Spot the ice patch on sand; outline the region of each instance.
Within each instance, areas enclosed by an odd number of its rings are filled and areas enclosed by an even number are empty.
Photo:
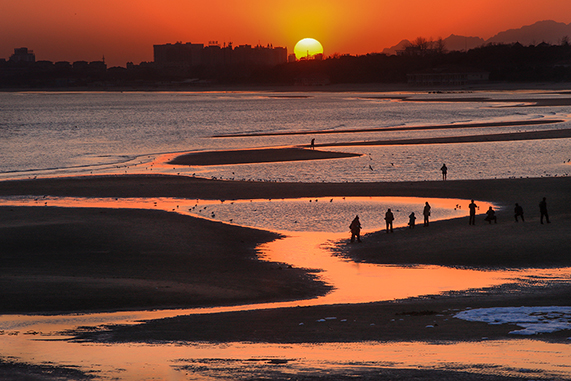
[[[515,324],[523,329],[511,331],[510,334],[527,335],[531,335],[543,333],[550,333],[563,330],[571,330],[571,307],[554,306],[548,307],[508,307],[486,308],[474,309],[463,311],[453,316],[463,320],[470,321],[485,322],[489,324]]]

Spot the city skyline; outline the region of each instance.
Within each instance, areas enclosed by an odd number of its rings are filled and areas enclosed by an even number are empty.
[[[173,0],[165,3],[148,0],[136,2],[116,2],[101,0],[87,3],[56,0],[48,3],[37,0],[25,0],[1,5],[0,20],[4,30],[0,35],[0,57],[9,58],[14,48],[27,47],[33,50],[39,60],[62,61],[95,61],[104,56],[109,66],[124,66],[128,62],[153,61],[153,45],[178,42],[207,43],[214,40],[219,43],[284,46],[291,54],[296,43],[303,38],[314,38],[322,43],[325,57],[336,53],[356,55],[378,52],[396,44],[403,39],[447,37],[452,34],[481,37],[487,39],[504,30],[517,28],[547,19],[565,23],[571,23],[571,3],[565,0],[547,0],[543,2],[505,0],[468,3],[440,0],[429,3],[415,0],[407,2],[362,0],[356,3],[343,0],[303,2],[297,0],[268,2],[253,0],[234,2],[226,0],[194,1]]]

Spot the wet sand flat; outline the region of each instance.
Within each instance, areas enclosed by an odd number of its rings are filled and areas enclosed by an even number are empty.
[[[527,126],[555,124],[564,122],[564,120],[558,119],[540,119],[536,120],[517,120],[513,121],[483,122],[459,123],[451,124],[429,125],[407,126],[385,127],[346,129],[324,130],[278,132],[246,133],[242,134],[213,135],[215,138],[238,137],[267,136],[309,135],[344,134],[367,132],[398,131],[433,130],[441,129],[448,130],[474,128],[511,127],[509,126]]]
[[[396,96],[378,97],[372,96],[365,99],[388,100],[396,100],[406,102],[444,102],[461,103],[474,102],[515,104],[507,107],[546,107],[567,106],[571,106],[571,98],[559,97],[554,98],[548,97],[524,98],[502,98],[480,97],[449,97],[445,96],[438,98],[428,98],[404,96]]]
[[[2,241],[2,313],[41,312],[45,313],[223,305],[249,302],[303,298],[325,292],[327,288],[315,281],[313,273],[273,263],[261,263],[255,260],[255,244],[278,238],[275,234],[158,211],[57,208],[47,207],[0,207],[0,234]],[[431,223],[430,228],[398,229],[391,236],[382,231],[365,236],[361,245],[340,244],[336,254],[357,260],[382,263],[463,265],[481,268],[570,266],[571,178],[551,178],[387,183],[354,183],[332,184],[234,182],[161,175],[155,176],[130,176],[84,177],[0,182],[0,195],[36,195],[102,197],[176,197],[222,199],[274,198],[312,196],[392,196],[449,197],[491,201],[506,208],[498,211],[498,225],[484,224],[480,215],[474,228],[461,219]],[[78,339],[118,342],[189,341],[329,342],[382,341],[457,341],[512,338],[513,326],[469,322],[453,318],[456,311],[468,308],[531,305],[571,305],[571,286],[566,283],[532,283],[466,292],[455,292],[391,302],[323,306],[185,316],[148,322],[132,326],[113,326],[104,331],[78,332]],[[413,374],[423,379],[483,379],[481,375],[436,372],[426,370]],[[544,195],[548,200],[552,224],[539,225],[538,203]],[[516,201],[525,207],[526,223],[513,223],[512,206]],[[533,337],[548,341],[567,342],[568,330]],[[386,379],[414,376],[409,371],[387,370]],[[362,377],[378,378],[362,370]],[[318,322],[328,316],[337,319]]]
[[[356,154],[298,148],[265,148],[252,150],[226,150],[190,153],[181,155],[168,162],[167,164],[197,166],[235,164],[308,160],[331,159],[360,156]],[[554,129],[549,130],[487,134],[425,138],[358,141],[344,141],[332,143],[323,143],[315,144],[315,147],[325,148],[331,147],[368,146],[409,145],[432,144],[471,143],[531,140],[558,139],[571,138],[571,129]],[[374,131],[394,131],[436,129],[446,129],[528,125],[560,123],[560,119],[552,121],[527,121],[529,122],[467,124],[444,126],[401,127],[377,129],[344,130],[330,133],[352,133]],[[296,132],[291,134],[311,134],[306,132]],[[317,135],[330,132],[319,132]]]
[[[432,138],[406,139],[364,141],[360,142],[345,142],[326,144],[326,146],[375,146],[398,145],[438,144],[459,143],[493,142],[508,141],[526,140],[549,139],[571,138],[571,129],[559,129],[557,130],[534,131],[526,132],[519,132],[475,135],[465,136],[438,137]]]
[[[506,207],[498,212],[499,224],[490,226],[482,223],[470,228],[463,220],[441,221],[424,230],[419,226],[413,233],[405,230],[386,238],[382,231],[367,237],[361,246],[346,247],[338,254],[369,262],[410,264],[419,263],[484,267],[560,266],[571,265],[571,256],[567,255],[571,240],[568,225],[571,214],[571,178],[559,178],[385,183],[320,184],[304,183],[270,183],[219,181],[175,176],[125,176],[87,177],[0,182],[0,195],[37,195],[99,197],[172,197],[218,199],[280,198],[324,196],[396,196],[443,197],[486,200]],[[224,297],[224,290],[236,289],[240,280],[224,262],[233,251],[235,261],[248,260],[255,255],[254,246],[258,243],[277,238],[275,234],[216,223],[167,212],[64,208],[36,207],[1,207],[0,232],[4,241],[3,263],[20,269],[22,275],[27,269],[37,267],[38,274],[53,276],[52,283],[65,284],[66,275],[93,282],[90,287],[102,287],[92,277],[113,278],[116,286],[122,285],[116,278],[155,281],[182,281],[186,270],[199,275],[201,266],[208,266],[220,284],[219,300],[209,304],[228,303],[236,296]],[[274,290],[250,295],[239,300],[264,300],[285,298],[288,292],[295,298],[317,292],[319,288],[308,291],[295,291],[286,287],[281,291]],[[553,223],[541,226],[538,221],[538,204],[543,196],[547,196]],[[513,223],[512,206],[516,201],[525,207],[527,220],[524,224]],[[43,310],[48,307],[26,302],[26,292],[20,292],[14,299],[21,300],[19,308]],[[122,303],[106,306],[104,300],[90,307],[88,299],[81,304],[82,309],[117,309]],[[167,252],[174,252],[171,263],[163,262],[160,271],[152,265]],[[176,304],[190,307],[206,303],[191,297]],[[3,272],[5,285],[13,284],[15,271]],[[186,290],[165,283],[163,291],[167,294]],[[186,252],[197,257],[184,260],[188,269],[176,268]],[[33,281],[35,270],[27,272],[22,284]],[[263,267],[254,271],[271,274],[276,267]],[[130,266],[142,253],[147,263]],[[205,276],[192,283],[206,285],[211,281]],[[66,252],[65,256],[58,258],[55,252]],[[88,265],[90,260],[96,261],[97,267]],[[300,277],[300,286],[309,279]],[[59,261],[58,266],[51,266],[54,260]],[[18,308],[12,307],[9,312],[17,312]],[[7,303],[1,306],[7,312]]]

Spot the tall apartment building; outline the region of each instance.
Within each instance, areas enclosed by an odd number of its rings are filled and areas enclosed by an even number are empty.
[[[35,62],[35,56],[32,50],[28,50],[28,48],[24,47],[20,48],[15,48],[14,50],[14,54],[10,56],[9,60],[13,62],[27,62],[31,63]]]
[[[184,74],[194,67],[220,68],[232,66],[275,66],[279,64],[287,62],[287,48],[267,46],[269,47],[245,45],[241,45],[234,48],[231,44],[222,47],[216,43],[212,43],[208,45],[178,42],[173,44],[154,45],[154,62],[158,69],[164,72],[167,71],[175,74]]]

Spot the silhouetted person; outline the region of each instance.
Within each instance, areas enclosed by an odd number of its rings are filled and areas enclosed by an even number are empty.
[[[546,197],[543,197],[542,201],[539,203],[540,213],[540,221],[542,225],[543,223],[543,218],[545,217],[547,223],[550,223],[547,208]]]
[[[445,164],[443,164],[443,166],[441,168],[443,180],[446,180],[447,176],[447,168]]]
[[[516,202],[514,210],[514,214],[515,222],[518,222],[518,217],[521,217],[522,222],[526,221],[524,219],[524,217],[523,208],[517,203]]]
[[[358,214],[351,223],[349,227],[351,232],[351,242],[352,244],[355,240],[355,236],[356,237],[358,242],[361,242],[360,235],[361,226]]]
[[[390,208],[389,208],[386,213],[385,215],[386,227],[386,231],[387,233],[391,232],[392,234],[393,230],[393,226],[394,216]]]
[[[311,140],[310,147],[313,151],[315,147],[315,138],[312,138]]]
[[[475,225],[475,218],[477,206],[474,202],[474,200],[471,200],[471,202],[468,207],[469,207],[469,225]]]
[[[409,216],[409,221],[408,225],[410,229],[414,229],[415,227],[415,223],[416,217],[414,212],[412,212]]]
[[[491,205],[486,213],[486,216],[484,220],[489,222],[490,225],[493,220],[495,224],[496,222],[497,224],[497,217],[495,216],[495,212],[492,208]]]
[[[431,211],[431,207],[428,202],[426,202],[423,210],[424,224],[425,228],[427,226],[429,226],[429,219]]]

